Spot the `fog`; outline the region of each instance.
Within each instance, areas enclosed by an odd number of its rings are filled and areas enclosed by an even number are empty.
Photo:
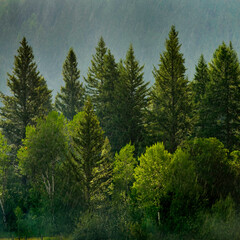
[[[237,11],[240,7],[240,2],[236,0],[230,1],[221,0],[215,1],[189,0],[91,0],[0,0],[0,23],[1,27],[0,40],[0,91],[7,92],[6,86],[7,72],[11,73],[15,56],[20,42],[24,35],[33,49],[34,55],[40,71],[47,81],[49,88],[53,90],[54,96],[63,83],[61,73],[64,60],[70,47],[73,47],[77,55],[82,80],[86,73],[99,38],[101,35],[117,60],[124,58],[130,44],[132,43],[139,63],[145,65],[144,72],[145,81],[155,82],[152,75],[153,65],[157,67],[159,60],[159,54],[165,49],[165,40],[168,36],[170,26],[174,24],[179,32],[179,39],[182,44],[181,50],[184,55],[189,81],[193,78],[195,67],[199,57],[203,53],[207,62],[211,60],[213,52],[223,41],[227,43],[231,40],[236,51],[239,52],[240,44],[238,40],[240,36],[239,28],[240,16]]]

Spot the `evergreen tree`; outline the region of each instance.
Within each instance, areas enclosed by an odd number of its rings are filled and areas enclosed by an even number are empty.
[[[240,111],[240,94],[239,90],[240,82],[240,67],[236,52],[233,50],[232,46],[228,46],[224,43],[217,48],[209,67],[209,70],[211,79],[208,85],[200,115],[200,122],[202,127],[200,131],[201,136],[208,137],[216,137],[225,144],[226,148],[231,150],[238,144],[238,140],[240,128],[240,123],[239,119]]]
[[[80,78],[80,72],[77,67],[77,65],[78,65],[76,56],[72,48],[70,48],[69,52],[63,65],[63,69],[62,73],[64,82],[65,82],[65,86],[61,88],[61,93],[58,93],[56,97],[55,105],[57,110],[63,113],[66,118],[70,120],[72,120],[74,115],[82,109],[84,102],[84,89],[82,83],[80,83],[78,79]]]
[[[95,115],[91,101],[88,99],[84,106],[84,111],[76,115],[73,120],[70,124],[70,128],[72,133],[71,151],[71,155],[70,162],[72,165],[79,182],[81,182],[83,190],[85,197],[85,204],[88,209],[92,209],[94,204],[100,199],[104,199],[104,196],[100,197],[100,195],[105,195],[102,193],[107,191],[107,187],[110,180],[111,170],[111,164],[110,147],[109,143],[107,139],[104,140],[104,135],[96,115]]]
[[[111,143],[113,141],[115,132],[114,129],[115,108],[115,104],[114,99],[116,92],[115,93],[116,84],[119,78],[119,74],[117,65],[115,59],[110,50],[106,49],[105,43],[102,37],[101,37],[98,44],[96,48],[96,54],[93,56],[92,65],[89,69],[88,76],[85,80],[87,83],[86,88],[87,92],[91,97],[93,104],[95,108],[96,114],[104,131],[106,136],[110,139]]]
[[[185,76],[185,70],[183,54],[179,52],[181,46],[178,39],[178,32],[176,31],[174,26],[172,26],[169,35],[169,39],[166,40],[166,51],[160,55],[160,60],[159,69],[154,68],[153,72],[155,79],[155,83],[152,92],[152,123],[155,128],[153,134],[158,137],[156,140],[164,141],[166,147],[170,152],[174,152],[179,144],[186,136],[189,131],[190,125],[189,115],[191,110],[190,97],[190,91],[188,81]]]
[[[124,63],[120,62],[119,67],[119,73],[120,75],[119,80],[116,85],[115,94],[115,117],[114,122],[115,138],[112,143],[114,150],[119,150],[128,143],[130,142],[135,146],[137,154],[140,150],[140,145],[143,140],[145,134],[144,131],[144,115],[147,105],[148,87],[148,83],[145,83],[143,77],[143,66],[140,66],[138,61],[135,59],[134,50],[131,44],[126,56]]]
[[[46,115],[51,108],[51,91],[49,91],[47,87],[46,82],[37,69],[37,65],[34,61],[34,57],[32,49],[28,44],[24,37],[18,50],[18,54],[15,58],[14,66],[12,74],[8,74],[8,79],[7,84],[10,89],[12,96],[8,96],[2,93],[1,94],[2,103],[3,105],[0,109],[0,114],[2,118],[1,123],[1,127],[3,128],[3,132],[10,142],[19,145],[21,141],[25,136],[25,129],[28,124],[35,124],[37,118]]]
[[[99,89],[101,86],[103,81],[104,65],[104,57],[107,53],[107,49],[104,41],[102,37],[101,37],[96,48],[96,54],[92,56],[93,58],[91,61],[91,67],[89,67],[88,72],[87,78],[85,78],[86,83],[87,83],[86,87],[86,91],[88,95],[90,95],[94,106],[95,106],[97,110],[99,108],[96,106],[98,103]]]
[[[106,135],[110,140],[111,143],[114,137],[114,126],[115,110],[116,105],[114,101],[115,95],[115,90],[118,79],[119,81],[119,76],[118,67],[115,61],[114,57],[111,53],[109,49],[107,53],[104,57],[103,75],[103,79],[102,84],[99,88],[98,103],[98,108],[96,109],[96,113],[99,119],[101,125]]]
[[[200,104],[205,93],[207,84],[210,80],[208,69],[208,67],[206,63],[203,55],[201,55],[197,65],[195,69],[196,71],[193,82],[192,87],[194,94],[194,101],[197,105]]]
[[[204,108],[203,104],[203,100],[206,90],[207,84],[209,83],[210,79],[208,67],[203,56],[201,54],[200,58],[196,67],[196,72],[192,83],[192,87],[194,104],[194,114],[193,116],[195,125],[194,128],[194,135],[198,135],[199,133],[199,129],[205,128],[204,127],[199,120],[199,114],[202,108]]]

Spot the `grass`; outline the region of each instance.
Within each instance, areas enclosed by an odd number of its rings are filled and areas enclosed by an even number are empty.
[[[63,237],[59,236],[61,237],[43,237],[43,240],[69,240],[69,238]],[[27,240],[41,240],[41,238],[27,238]],[[0,240],[12,240],[12,238],[0,238]],[[14,240],[19,240],[19,238],[14,238]],[[20,240],[25,240],[25,238],[20,238]]]

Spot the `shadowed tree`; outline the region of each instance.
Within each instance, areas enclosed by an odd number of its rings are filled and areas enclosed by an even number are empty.
[[[112,143],[114,149],[118,151],[124,146],[130,142],[135,146],[137,153],[141,152],[140,147],[142,141],[143,141],[145,133],[144,125],[145,121],[144,116],[147,105],[148,86],[148,82],[145,84],[143,77],[143,66],[140,66],[138,62],[135,57],[134,52],[132,45],[130,45],[129,49],[126,55],[126,58],[124,62],[120,62],[119,67],[119,73],[120,75],[119,80],[116,84],[115,99],[115,109],[114,130],[116,131],[115,138]]]
[[[199,134],[199,129],[205,128],[203,127],[205,126],[200,124],[202,123],[199,120],[199,115],[201,110],[204,106],[203,105],[203,98],[204,98],[207,86],[210,80],[209,72],[207,64],[204,59],[203,55],[201,55],[197,65],[196,68],[196,72],[194,76],[194,79],[191,86],[192,86],[194,105],[194,116],[193,114],[194,122],[194,128],[193,132],[194,136]]]
[[[178,36],[178,32],[176,31],[174,26],[172,26],[169,35],[169,39],[166,40],[166,50],[160,56],[160,61],[158,70],[155,67],[153,72],[155,79],[155,83],[152,92],[152,121],[155,129],[153,134],[156,136],[157,140],[164,141],[166,147],[170,152],[174,152],[179,144],[187,135],[190,129],[190,114],[191,110],[190,95],[190,90],[188,82],[185,76],[185,70],[183,54],[180,51],[181,44],[179,44]]]
[[[79,112],[82,108],[84,103],[84,97],[85,91],[83,87],[82,83],[79,82],[80,75],[80,71],[78,70],[77,65],[78,65],[76,56],[72,48],[69,51],[65,61],[63,65],[62,76],[63,74],[63,79],[65,83],[65,87],[61,87],[61,92],[57,94],[55,102],[55,106],[58,111],[63,113],[63,114],[67,119],[72,120],[74,115]]]
[[[1,125],[4,134],[11,143],[18,145],[21,143],[21,139],[25,138],[25,130],[27,125],[31,124],[35,124],[38,117],[42,117],[48,113],[51,108],[51,91],[49,91],[47,87],[46,82],[37,69],[37,65],[34,61],[34,57],[32,49],[28,44],[24,37],[18,50],[18,54],[15,58],[13,71],[12,74],[8,74],[8,79],[7,84],[10,89],[12,96],[4,95],[6,94],[1,93],[1,97],[3,106],[0,109],[1,121]]]
[[[110,184],[111,174],[111,165],[110,146],[107,137],[104,141],[104,134],[96,115],[95,115],[91,101],[88,99],[85,103],[83,112],[78,113],[70,124],[70,130],[72,138],[71,143],[71,148],[69,160],[72,166],[76,176],[82,187],[85,198],[85,205],[88,210],[93,210],[96,203],[105,199],[107,192],[108,185]]]
[[[239,117],[240,113],[240,70],[239,63],[236,52],[233,50],[232,45],[228,46],[224,43],[216,49],[209,67],[210,79],[211,79],[207,87],[205,96],[203,100],[203,104],[200,110],[200,117],[199,121],[201,126],[203,126],[200,130],[200,136],[207,137],[217,137],[230,151],[237,146],[240,128],[240,121]]]

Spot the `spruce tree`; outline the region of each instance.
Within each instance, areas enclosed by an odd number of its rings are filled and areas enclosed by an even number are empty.
[[[200,114],[200,122],[203,127],[200,130],[201,136],[208,137],[216,137],[225,144],[225,147],[231,150],[235,147],[239,146],[239,140],[240,122],[239,118],[240,112],[240,96],[239,92],[240,80],[240,68],[238,58],[236,53],[231,46],[228,46],[224,43],[216,49],[209,67],[210,77],[210,81],[207,88]]]
[[[95,204],[97,200],[105,198],[98,195],[104,195],[103,193],[107,191],[107,187],[109,183],[111,174],[111,164],[110,147],[109,142],[106,138],[104,141],[104,134],[96,115],[95,115],[92,103],[89,98],[85,103],[83,112],[78,113],[70,124],[71,133],[72,137],[71,146],[71,158],[69,159],[78,180],[82,185],[83,190],[85,198],[85,204],[88,209],[93,209]]]
[[[201,55],[199,59],[198,64],[195,69],[196,73],[195,72],[194,79],[192,85],[192,87],[194,95],[194,102],[198,105],[202,100],[206,90],[206,87],[208,83],[210,80],[207,63],[206,62],[203,55]]]
[[[115,95],[115,91],[116,85],[119,79],[119,76],[118,67],[115,61],[115,59],[110,50],[109,49],[107,53],[104,57],[103,74],[103,79],[102,83],[99,87],[98,103],[97,106],[96,113],[100,122],[101,126],[102,127],[104,131],[106,136],[110,139],[110,143],[111,142],[113,138],[114,126],[113,121],[114,123],[116,105],[114,101]]]
[[[191,110],[190,97],[190,91],[188,81],[185,76],[185,70],[183,54],[179,51],[181,46],[178,39],[178,32],[176,31],[174,26],[172,26],[169,35],[169,39],[166,40],[166,50],[160,56],[160,61],[158,70],[155,67],[153,72],[155,79],[155,83],[152,92],[152,124],[155,127],[153,135],[157,136],[157,141],[163,141],[166,147],[170,152],[174,152],[179,144],[186,136],[189,131],[190,126],[189,115]]]
[[[115,150],[119,150],[128,143],[130,142],[134,145],[136,149],[136,153],[139,153],[140,149],[140,145],[143,140],[145,134],[144,131],[144,116],[146,108],[147,108],[148,84],[144,82],[143,75],[143,66],[140,66],[138,62],[135,57],[134,52],[132,45],[130,45],[129,49],[126,55],[126,58],[124,62],[120,62],[119,67],[119,73],[120,75],[119,80],[116,85],[115,96],[115,118],[114,120],[115,138],[112,144]]]
[[[104,41],[102,37],[101,37],[96,48],[96,53],[91,61],[92,65],[89,69],[87,78],[85,80],[87,83],[86,88],[87,94],[91,97],[93,104],[95,108],[96,114],[104,131],[106,136],[109,138],[111,143],[115,142],[117,132],[115,128],[114,122],[117,114],[115,110],[116,106],[116,102],[114,101],[116,92],[116,84],[119,80],[119,76],[118,67],[115,61],[115,59],[110,50],[107,49]],[[115,148],[112,150],[115,151]]]
[[[199,130],[203,128],[205,128],[204,127],[199,120],[199,115],[202,108],[204,108],[203,103],[203,98],[204,98],[207,86],[210,80],[209,72],[207,64],[202,54],[199,59],[198,64],[195,69],[196,69],[196,72],[192,83],[192,87],[194,106],[194,111],[193,115],[194,123],[194,132],[193,134],[198,136],[199,134]]]
[[[18,145],[21,143],[21,139],[25,138],[25,129],[27,125],[36,123],[36,119],[43,116],[47,114],[51,108],[51,91],[48,90],[45,79],[41,76],[34,61],[34,57],[32,49],[28,44],[25,36],[20,43],[21,45],[18,50],[18,54],[15,58],[13,71],[12,74],[8,74],[7,84],[10,89],[12,96],[4,95],[6,94],[1,93],[1,97],[3,106],[0,108],[1,122],[1,126],[3,130],[4,135],[8,138],[9,142]]]
[[[104,64],[104,57],[107,53],[107,49],[104,41],[102,37],[101,37],[96,48],[96,54],[92,56],[91,65],[88,70],[87,78],[85,78],[86,83],[86,93],[91,97],[93,105],[98,109],[97,105],[98,103],[99,89],[102,84],[103,80]]]
[[[84,89],[82,83],[79,82],[80,75],[80,71],[78,69],[77,65],[78,65],[76,56],[72,48],[70,48],[69,52],[63,65],[62,76],[63,74],[63,79],[65,83],[65,87],[61,87],[61,92],[57,94],[55,102],[55,106],[58,111],[63,113],[66,118],[70,120],[72,120],[74,115],[82,109],[84,102]]]

